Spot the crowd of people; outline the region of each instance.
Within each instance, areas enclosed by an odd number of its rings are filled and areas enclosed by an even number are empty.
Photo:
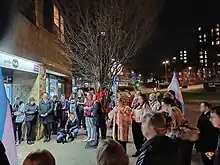
[[[129,165],[129,160],[127,154],[127,147],[129,132],[129,127],[131,124],[133,138],[136,151],[132,156],[137,158],[137,165],[155,165],[159,164],[168,165],[191,165],[192,152],[194,147],[201,155],[204,165],[220,165],[220,138],[219,134],[220,122],[220,106],[212,107],[212,105],[206,102],[202,102],[200,106],[201,115],[198,121],[197,127],[190,126],[183,113],[182,105],[179,100],[175,97],[175,92],[171,90],[162,95],[160,92],[152,93],[148,96],[137,90],[133,98],[130,92],[121,92],[117,94],[117,100],[112,93],[105,107],[104,101],[106,96],[106,92],[100,92],[96,94],[93,92],[89,92],[85,95],[82,91],[72,94],[68,100],[62,95],[60,102],[57,96],[53,96],[51,101],[46,93],[44,95],[38,106],[36,106],[34,98],[30,98],[29,103],[25,104],[21,101],[20,97],[16,97],[16,103],[12,106],[13,120],[15,127],[15,135],[18,139],[19,144],[22,139],[22,123],[25,121],[27,128],[27,144],[33,144],[35,139],[34,129],[35,130],[37,115],[44,128],[44,142],[50,141],[51,130],[57,136],[57,141],[68,135],[68,140],[72,141],[77,137],[78,133],[81,128],[86,130],[87,136],[83,141],[86,142],[86,148],[95,148],[99,145],[97,151],[97,165],[115,165],[119,163],[123,165]],[[46,150],[39,151],[29,154],[22,165],[32,165],[29,161],[36,161],[45,160],[50,158],[51,165],[55,165],[55,160],[51,154]],[[113,139],[106,139],[107,126],[113,129],[112,134]],[[58,133],[58,130],[63,131],[63,134]],[[99,144],[100,134],[102,140]]]

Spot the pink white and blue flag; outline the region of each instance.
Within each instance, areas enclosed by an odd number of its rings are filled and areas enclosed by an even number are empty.
[[[176,98],[181,102],[182,106],[182,111],[184,114],[184,103],[182,93],[180,89],[178,80],[175,72],[174,72],[172,80],[169,86],[168,85],[168,90],[173,90],[175,93]]]
[[[0,67],[0,139],[4,145],[4,146],[6,150],[6,154],[11,165],[18,165],[18,161],[16,149],[15,141],[14,137],[12,120],[10,107],[9,105],[8,98],[7,98],[5,90],[3,77],[2,73],[2,69]]]

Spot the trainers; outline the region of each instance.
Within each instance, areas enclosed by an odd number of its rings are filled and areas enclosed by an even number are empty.
[[[87,142],[90,138],[88,136],[87,138],[83,140],[83,142]]]

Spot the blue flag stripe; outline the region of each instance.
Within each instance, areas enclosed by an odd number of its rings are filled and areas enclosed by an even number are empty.
[[[6,116],[6,115],[8,108],[8,102],[7,97],[5,92],[4,81],[2,73],[2,70],[0,66],[0,140],[2,140],[3,135],[4,131]]]

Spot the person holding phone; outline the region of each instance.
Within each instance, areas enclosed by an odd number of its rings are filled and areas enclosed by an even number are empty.
[[[213,113],[211,113],[211,116],[210,121],[212,122],[213,126],[219,129],[220,129],[220,106],[217,106],[213,108]],[[214,156],[214,165],[220,165],[220,133],[219,131],[218,142],[215,153],[214,152],[206,153],[207,157],[210,159],[212,159]]]

